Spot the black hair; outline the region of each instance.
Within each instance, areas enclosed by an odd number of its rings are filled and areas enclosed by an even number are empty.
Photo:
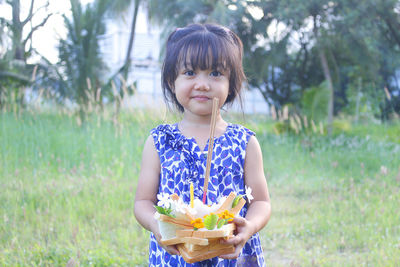
[[[243,46],[239,37],[233,32],[227,28],[216,24],[192,24],[182,28],[178,28],[169,35],[166,46],[166,53],[162,69],[162,87],[165,100],[175,105],[181,112],[185,111],[176,98],[174,91],[174,84],[177,77],[181,64],[184,64],[186,68],[189,63],[192,69],[217,69],[222,68],[228,71],[229,75],[229,91],[228,96],[224,104],[232,103],[238,95],[241,102],[241,91],[243,83],[246,79],[242,66]]]

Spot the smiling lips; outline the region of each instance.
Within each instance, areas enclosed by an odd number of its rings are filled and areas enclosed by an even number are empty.
[[[211,98],[208,97],[204,95],[195,95],[197,96],[193,96],[192,99],[194,99],[198,101],[207,101],[211,99]]]

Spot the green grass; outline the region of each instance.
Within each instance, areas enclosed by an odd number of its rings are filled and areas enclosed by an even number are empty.
[[[139,226],[133,215],[133,203],[143,144],[151,128],[163,122],[158,115],[150,112],[137,111],[122,115],[116,125],[111,118],[93,116],[79,127],[75,117],[63,114],[27,113],[18,116],[8,113],[0,113],[0,266],[65,266],[68,262],[86,266],[147,266],[148,242],[148,233]],[[259,118],[246,120],[245,125],[255,130],[263,150],[265,172],[268,179],[273,209],[271,220],[261,233],[266,260],[269,266],[397,266],[400,261],[400,145],[396,138],[400,128],[399,124],[382,126],[372,125],[356,125],[348,132],[329,138],[325,136],[297,136],[273,134],[271,122]]]

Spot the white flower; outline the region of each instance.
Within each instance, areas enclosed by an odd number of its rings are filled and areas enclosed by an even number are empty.
[[[157,204],[158,206],[168,208],[171,206],[171,201],[170,196],[169,194],[162,192],[164,193],[157,194],[157,199],[159,200]]]
[[[249,203],[252,202],[250,201],[254,199],[254,198],[251,193],[252,193],[252,189],[249,187],[245,186],[245,195]]]
[[[186,210],[187,206],[180,197],[177,201],[174,201],[172,202],[173,206],[173,210],[175,210],[177,212],[182,213],[186,213]]]
[[[192,208],[191,209],[190,205],[187,205],[186,210],[186,211],[192,215],[193,216],[197,214],[197,212],[196,207]]]

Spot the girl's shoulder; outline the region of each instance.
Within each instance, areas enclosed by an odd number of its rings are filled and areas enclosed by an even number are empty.
[[[153,138],[153,140],[157,150],[158,150],[165,146],[166,143],[173,145],[177,143],[182,137],[179,131],[176,123],[174,124],[161,124],[154,128],[150,131],[150,134]]]
[[[233,124],[229,123],[227,129],[226,134],[232,138],[236,138],[240,139],[244,138],[247,142],[249,140],[251,136],[255,136],[255,132],[239,124]]]
[[[155,135],[166,134],[170,135],[174,135],[178,133],[177,128],[177,124],[175,123],[173,124],[161,124],[156,127],[152,129],[151,128],[150,134],[154,136]]]
[[[255,133],[251,130],[242,125],[238,124],[236,124],[228,123],[228,127],[230,127],[233,131],[240,132],[244,132],[251,135],[255,135]]]

